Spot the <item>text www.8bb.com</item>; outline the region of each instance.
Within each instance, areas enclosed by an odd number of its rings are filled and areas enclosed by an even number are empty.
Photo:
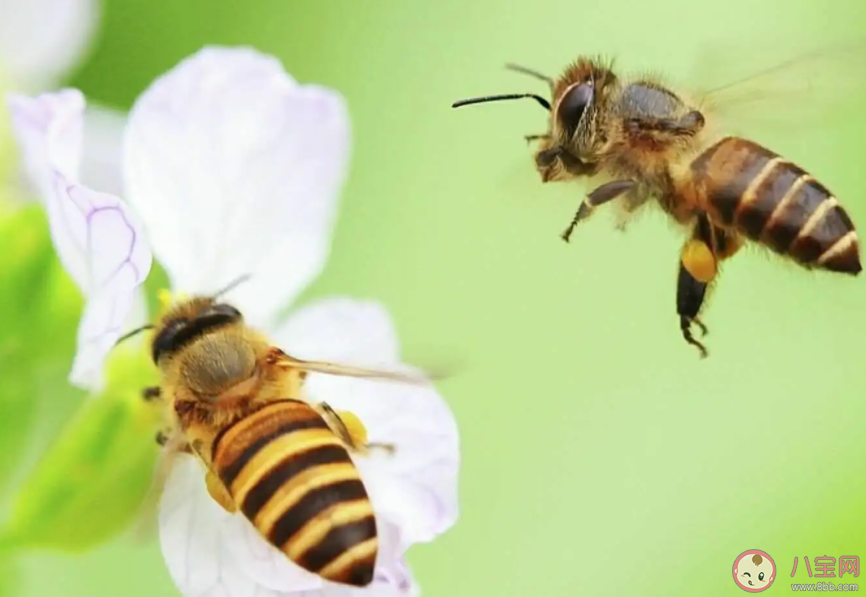
[[[798,584],[791,584],[792,591],[802,591],[845,592],[858,591],[859,589],[858,584],[837,583],[820,583]]]

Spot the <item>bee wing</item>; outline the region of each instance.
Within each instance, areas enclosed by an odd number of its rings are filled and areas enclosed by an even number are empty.
[[[447,378],[452,375],[444,370],[434,372],[408,368],[401,370],[394,368],[389,369],[364,367],[326,361],[316,361],[304,360],[282,353],[275,362],[275,366],[290,369],[298,369],[309,372],[321,373],[338,376],[385,380],[416,385],[428,385],[433,381]]]
[[[866,39],[820,46],[814,43],[809,49],[786,50],[779,44],[763,45],[746,42],[706,48],[696,62],[688,87],[693,90],[693,97],[703,109],[719,118],[725,130],[741,134],[755,127],[772,128],[774,132],[795,132],[799,134],[826,124],[842,116],[844,112],[860,105],[866,96]]]

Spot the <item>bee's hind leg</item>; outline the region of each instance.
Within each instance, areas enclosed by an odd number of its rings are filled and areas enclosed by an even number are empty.
[[[336,411],[325,402],[321,402],[317,406],[320,413],[333,432],[351,451],[362,454],[366,454],[373,450],[381,450],[389,454],[394,454],[397,448],[393,444],[367,441],[367,431],[359,417],[348,411]]]
[[[679,272],[677,290],[677,312],[679,316],[682,335],[686,342],[696,347],[700,352],[702,358],[706,358],[708,354],[706,347],[692,335],[691,327],[693,323],[698,326],[701,331],[702,335],[706,335],[708,330],[704,324],[699,320],[697,316],[701,309],[706,293],[708,284],[701,282],[693,277],[681,262]]]
[[[714,249],[716,245],[714,231],[706,215],[702,214],[697,219],[690,239],[686,241],[681,250],[677,290],[677,312],[679,316],[682,335],[686,342],[698,348],[702,358],[706,358],[708,354],[706,347],[692,336],[691,327],[693,323],[698,326],[703,336],[707,334],[707,328],[698,318],[706,296],[709,284],[716,278],[718,267],[717,257]]]
[[[715,226],[704,213],[697,217],[692,236],[684,245],[681,251],[677,295],[677,311],[680,318],[680,327],[685,340],[698,348],[703,359],[708,354],[705,346],[694,338],[691,332],[691,325],[695,324],[705,336],[708,332],[707,328],[698,318],[710,285],[717,279],[720,263],[731,257],[742,247],[744,240],[738,233]]]

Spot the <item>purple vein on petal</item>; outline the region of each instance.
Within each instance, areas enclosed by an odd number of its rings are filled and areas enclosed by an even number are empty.
[[[137,235],[135,229],[129,222],[123,210],[118,206],[107,206],[94,209],[85,215],[88,226],[88,237],[92,231],[91,225],[93,217],[100,213],[110,211],[115,211],[119,213],[124,224],[129,231],[131,236],[126,256],[122,262],[107,276],[107,279],[111,279],[127,264],[132,268],[134,275],[136,285],[142,280],[137,266],[133,263],[131,259],[136,243]],[[91,242],[89,237],[88,242]]]
[[[143,281],[142,274],[138,265],[132,260],[138,240],[138,233],[125,212],[120,200],[110,195],[98,195],[105,198],[110,202],[118,202],[113,205],[98,205],[90,198],[78,191],[87,190],[79,185],[66,181],[61,173],[55,171],[57,186],[63,188],[63,196],[57,199],[70,201],[78,213],[85,219],[86,237],[82,246],[81,239],[72,234],[70,239],[83,254],[90,279],[87,282],[90,296],[98,296],[127,266],[133,275],[133,284],[109,298],[108,315],[105,321],[106,327],[82,340],[82,344],[89,345],[98,344],[108,335],[121,333],[121,321],[117,321],[119,301],[128,299],[134,288]],[[101,279],[93,279],[94,274],[92,270],[95,221],[97,215],[115,213],[119,215],[123,225],[129,234],[129,239],[123,259]],[[71,233],[75,228],[69,224],[68,211],[59,206],[61,215]]]
[[[87,236],[86,247],[92,247],[93,218],[98,214],[106,212],[117,212],[121,218],[130,235],[129,245],[124,258],[108,275],[100,285],[100,288],[105,286],[109,280],[113,278],[127,265],[131,268],[134,276],[134,286],[142,281],[141,274],[136,264],[132,262],[132,256],[136,245],[137,235],[135,228],[129,221],[126,214],[121,205],[95,206],[93,202],[83,197],[77,200],[72,198],[72,192],[78,185],[66,182],[65,187],[65,195],[72,203],[81,215],[84,216],[87,227]],[[90,280],[91,283],[96,284],[97,280]],[[85,249],[79,245],[79,249]]]

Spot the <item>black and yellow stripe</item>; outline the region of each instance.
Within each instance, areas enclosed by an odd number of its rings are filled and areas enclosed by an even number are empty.
[[[305,402],[284,400],[266,406],[221,431],[213,445],[213,467],[240,509],[266,539],[300,566],[329,580],[355,586],[366,586],[372,581],[378,548],[377,529],[372,506],[359,474],[347,451],[319,414]]]
[[[691,164],[697,187],[705,193],[708,206],[722,224],[735,228],[752,240],[760,243],[804,266],[857,275],[861,270],[858,238],[850,217],[828,189],[799,167],[756,143],[738,137],[729,137],[712,146]]]

